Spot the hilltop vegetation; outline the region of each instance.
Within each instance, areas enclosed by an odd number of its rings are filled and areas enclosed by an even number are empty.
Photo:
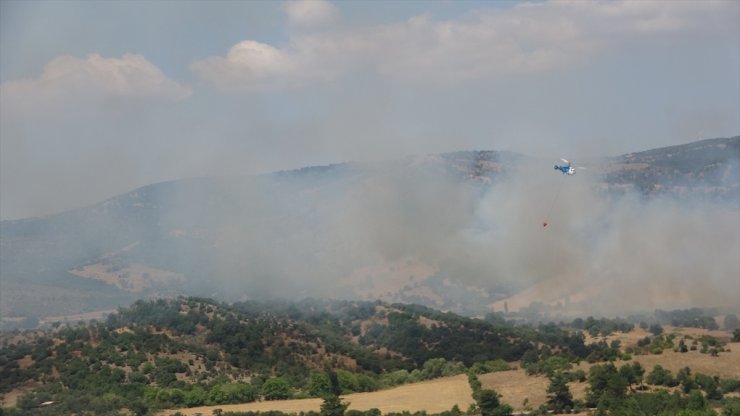
[[[487,321],[467,318],[414,305],[308,300],[297,303],[272,303],[244,302],[227,305],[200,298],[182,298],[175,300],[140,301],[113,314],[104,322],[57,327],[51,330],[3,335],[0,377],[0,388],[4,393],[21,388],[32,391],[18,398],[17,408],[30,410],[47,401],[54,401],[58,409],[71,413],[84,411],[105,412],[126,408],[139,415],[152,409],[298,397],[320,397],[326,388],[326,368],[335,369],[342,393],[369,391],[405,383],[466,372],[470,368],[486,369],[507,361],[519,360],[529,351],[539,351],[543,345],[572,357],[584,357],[593,350],[583,344],[583,337],[555,328],[543,332],[525,328],[516,328],[493,316]]]
[[[632,348],[628,354],[617,342],[586,342],[582,330],[569,330],[553,324],[516,328],[493,313],[484,320],[468,318],[415,305],[355,301],[247,302],[225,304],[202,298],[180,298],[172,300],[140,301],[109,316],[105,322],[60,326],[50,330],[3,333],[0,357],[0,394],[21,393],[14,409],[4,409],[7,414],[118,414],[124,410],[137,415],[151,414],[159,409],[314,397],[326,399],[327,395],[374,391],[412,382],[468,373],[477,409],[497,409],[493,414],[504,414],[512,409],[479,383],[477,374],[508,370],[520,364],[531,375],[542,374],[552,379],[553,410],[593,406],[633,406],[643,396],[626,399],[644,380],[651,385],[683,386],[683,391],[671,406],[688,406],[688,395],[695,391],[704,391],[703,407],[723,399],[726,393],[740,390],[740,381],[684,371],[675,376],[657,367],[644,379],[645,371],[638,362],[587,371],[574,369],[581,360],[598,365],[629,359],[631,354],[655,353],[652,348]],[[593,385],[586,400],[573,400],[563,389],[562,382],[587,381]],[[650,339],[648,345],[680,351],[680,340],[671,334],[659,334]],[[697,340],[723,354],[723,341],[708,338]],[[592,329],[615,324],[590,318],[584,323]]]

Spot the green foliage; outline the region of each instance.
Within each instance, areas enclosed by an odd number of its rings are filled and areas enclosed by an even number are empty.
[[[731,398],[733,399],[728,399],[723,407],[721,415],[724,416],[740,416],[740,398]]]
[[[256,401],[258,397],[258,393],[256,388],[249,384],[238,382],[231,383],[224,383],[216,385],[209,390],[206,400],[207,404],[211,405],[220,404],[226,404],[250,402]],[[194,392],[194,401],[197,401],[200,397]],[[272,391],[273,395],[278,389]]]
[[[622,319],[610,319],[606,318],[596,319],[590,316],[585,321],[577,319],[572,322],[572,326],[578,329],[585,329],[592,337],[601,336],[607,336],[617,331],[626,333],[634,329],[634,324],[628,322]]]
[[[308,394],[314,397],[321,397],[332,392],[329,377],[326,373],[320,372],[312,372],[307,386],[307,390]]]
[[[589,384],[586,401],[592,407],[598,406],[601,408],[610,408],[619,405],[626,397],[627,388],[629,384],[626,378],[617,369],[612,363],[601,365],[595,365],[590,368],[588,380]]]
[[[645,371],[641,364],[638,362],[632,362],[634,363],[624,365],[620,367],[619,372],[622,377],[626,380],[629,386],[640,384],[642,381]]]
[[[663,333],[663,329],[661,325],[656,323],[649,325],[649,332],[656,336],[660,335]]]
[[[694,377],[695,384],[702,390],[704,391],[708,400],[719,400],[723,398],[723,394],[719,387],[719,383],[720,381],[719,377],[711,377],[700,373],[696,373]]]
[[[686,410],[703,410],[707,409],[708,405],[707,401],[703,395],[700,391],[694,390],[689,393],[686,400],[687,400],[686,405]]]
[[[464,373],[466,370],[465,366],[460,362],[448,362],[443,358],[433,358],[425,362],[421,370],[421,379],[425,380],[448,376],[460,374]]]
[[[254,401],[261,395],[270,401],[298,395],[324,398],[349,392],[372,391],[405,383],[468,372],[470,386],[485,408],[490,399],[476,374],[511,369],[506,360],[519,359],[529,372],[559,377],[549,393],[550,405],[564,410],[582,405],[562,395],[562,382],[586,379],[583,370],[570,372],[573,363],[585,358],[591,361],[613,361],[624,357],[617,343],[599,342],[586,346],[582,332],[569,332],[554,324],[541,324],[536,327],[512,327],[497,316],[476,320],[412,305],[387,305],[378,309],[379,303],[307,300],[297,303],[241,302],[230,306],[205,299],[182,298],[174,300],[141,301],[112,315],[105,323],[78,324],[35,333],[22,342],[4,343],[0,352],[0,391],[7,391],[21,385],[36,384],[34,391],[20,397],[18,411],[30,413],[39,402],[55,401],[55,414],[115,414],[126,408],[136,415],[152,414],[163,408],[226,404]],[[626,391],[640,382],[645,371],[635,362],[617,369],[589,375],[591,401],[602,409],[631,409],[638,397]],[[726,393],[740,390],[740,381],[681,372],[679,381],[652,372],[653,381],[681,386],[680,392],[687,392],[670,415],[688,407],[689,395],[700,390],[706,399],[718,403]],[[618,329],[623,320],[573,321],[600,334]],[[674,340],[685,347],[686,341],[665,334],[647,339],[644,347],[673,348]],[[721,352],[722,344],[714,337],[695,339],[696,345]],[[512,409],[500,403],[490,414],[505,414]],[[353,360],[358,367],[343,367],[341,363]],[[317,372],[317,368],[336,368],[329,372]],[[697,407],[698,397],[693,397],[692,406]],[[458,410],[444,416],[460,416]],[[251,379],[251,383],[235,381]]]
[[[678,385],[678,381],[674,379],[670,371],[666,369],[659,365],[655,365],[652,371],[647,375],[646,381],[648,384],[671,387]]]
[[[469,384],[473,393],[474,394],[482,389],[482,384],[475,373],[470,373],[469,372],[468,377]]]
[[[541,361],[527,365],[526,367],[527,374],[531,375],[538,374],[544,374],[549,377],[553,376],[557,372],[563,372],[572,368],[572,364],[569,359],[557,355],[553,355]]]
[[[281,377],[274,377],[267,380],[262,387],[262,394],[265,400],[284,400],[290,398],[292,394],[292,389],[288,381]]]
[[[671,311],[655,310],[655,317],[661,322],[680,327],[694,327],[712,330],[719,329],[719,327],[713,317],[715,313],[714,311],[706,310],[699,308],[690,308],[692,309],[676,310]]]
[[[482,416],[500,416],[511,415],[512,411],[511,406],[500,402],[498,393],[492,389],[482,389],[474,392],[473,397]]]
[[[334,394],[329,394],[324,396],[323,401],[320,407],[320,416],[344,416],[346,410],[350,403],[343,402],[338,395]]]
[[[568,386],[566,377],[561,373],[557,373],[552,376],[550,384],[547,389],[547,401],[548,409],[552,410],[555,414],[566,412],[572,409],[574,404],[572,395]]]
[[[719,387],[723,393],[740,392],[740,379],[735,379],[730,378],[726,379],[721,379],[719,382]]]

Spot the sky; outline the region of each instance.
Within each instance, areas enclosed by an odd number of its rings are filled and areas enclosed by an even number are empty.
[[[245,175],[348,161],[373,161],[460,150],[509,150],[543,158],[607,156],[740,133],[740,1],[560,1],[556,2],[380,1],[48,1],[4,1],[0,1],[0,218],[6,220],[50,214],[90,204],[154,182],[209,175]]]

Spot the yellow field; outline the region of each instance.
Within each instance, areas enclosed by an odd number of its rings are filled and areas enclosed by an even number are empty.
[[[457,404],[460,409],[464,411],[473,403],[472,394],[466,375],[454,376],[401,386],[387,390],[367,393],[357,393],[343,396],[343,400],[350,403],[349,409],[366,410],[376,408],[385,413],[407,410],[412,412],[424,410],[431,413],[438,413],[450,409]],[[221,409],[225,411],[258,411],[277,410],[285,412],[318,411],[322,401],[321,399],[304,399],[298,400],[270,401],[231,405],[210,406],[162,411],[160,415],[172,415],[178,411],[185,415],[192,416],[198,413],[208,416],[212,414],[214,409]]]
[[[700,373],[713,376],[719,376],[725,378],[740,378],[740,343],[728,343],[725,347],[731,351],[719,353],[719,357],[713,357],[708,354],[703,354],[698,351],[690,351],[686,353],[679,353],[671,351],[666,351],[659,355],[643,355],[633,356],[633,360],[640,362],[646,371],[646,375],[651,371],[654,365],[658,364],[669,370],[675,375],[677,371],[685,367],[689,367],[693,374]]]
[[[518,370],[491,373],[478,376],[483,388],[492,388],[502,396],[501,401],[512,406],[516,410],[523,410],[527,408],[535,409],[546,402],[547,398],[546,390],[549,384],[549,378],[542,376],[528,376],[523,368]],[[583,399],[585,396],[586,383],[569,383],[569,387],[575,399]]]
[[[406,385],[383,391],[376,392],[351,394],[342,398],[351,404],[349,409],[366,410],[376,407],[384,413],[407,410],[412,412],[425,410],[430,413],[437,413],[449,409],[456,404],[463,412],[473,403],[472,394],[466,375],[450,377]],[[721,353],[716,357],[696,351],[677,353],[669,350],[660,355],[635,355],[632,360],[640,362],[648,374],[657,363],[675,374],[679,369],[689,366],[693,372],[732,378],[740,378],[740,343],[727,343],[726,348],[730,351]],[[501,401],[510,405],[517,411],[537,408],[547,400],[546,390],[550,381],[544,376],[527,376],[523,369],[479,375],[483,388],[493,388],[502,396]],[[171,415],[178,411],[185,415],[192,416],[200,412],[203,416],[210,416],[214,410],[219,408],[225,411],[258,411],[277,410],[285,412],[318,411],[321,403],[321,399],[306,399],[249,403],[245,404],[212,406],[163,411],[160,416]],[[574,398],[584,399],[587,383],[568,383]],[[622,341],[624,346],[632,344],[643,335],[640,330],[627,334],[614,335]],[[577,367],[586,371],[592,365],[584,362]],[[701,330],[692,330],[694,336],[709,333]],[[616,365],[621,366],[630,361],[617,361]]]

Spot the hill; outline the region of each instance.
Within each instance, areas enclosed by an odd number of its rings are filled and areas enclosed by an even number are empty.
[[[4,328],[33,327],[40,323],[77,319],[78,315],[114,309],[140,298],[170,297],[181,294],[213,297],[229,301],[270,297],[328,297],[418,303],[471,315],[485,315],[491,304],[552,276],[554,264],[521,270],[534,251],[556,243],[531,232],[528,224],[539,224],[547,213],[534,210],[539,206],[554,205],[553,190],[561,185],[547,162],[507,152],[467,151],[370,164],[348,163],[249,177],[194,178],[145,186],[95,205],[55,215],[0,223],[0,316]],[[736,207],[739,199],[740,137],[708,140],[611,158],[588,159],[589,169],[572,180],[604,201],[636,194],[648,199],[673,196]],[[588,213],[580,218],[564,217],[566,228],[552,230],[571,240],[589,241],[604,233],[603,221],[584,231],[582,218],[596,218],[601,213]],[[598,203],[594,202],[567,209],[567,200],[579,200],[567,186],[556,208],[559,216],[574,215]],[[716,264],[723,259],[708,259]]]
[[[0,390],[12,398],[25,391],[33,391],[17,399],[19,408],[31,408],[45,401],[59,402],[68,413],[85,409],[101,412],[124,407],[142,406],[154,408],[252,401],[259,395],[269,397],[265,384],[276,383],[281,388],[279,397],[315,397],[322,392],[326,367],[336,371],[342,391],[346,393],[366,391],[463,372],[471,365],[497,359],[516,360],[540,342],[578,354],[588,353],[581,339],[558,330],[545,337],[529,329],[517,329],[498,319],[483,321],[412,305],[359,302],[306,300],[299,303],[275,303],[241,302],[229,305],[198,298],[182,298],[174,300],[140,301],[109,316],[106,321],[73,326],[66,325],[44,331],[3,333],[0,360]]]
[[[492,314],[484,321],[413,305],[355,301],[247,302],[224,304],[201,298],[181,298],[173,300],[140,301],[109,316],[104,322],[59,326],[53,329],[6,333],[0,335],[0,399],[13,415],[155,413],[162,409],[193,408],[188,414],[217,409],[223,405],[251,403],[261,398],[262,404],[228,407],[234,410],[280,409],[315,410],[321,399],[270,405],[271,400],[319,398],[330,390],[329,374],[335,374],[342,396],[354,398],[356,409],[382,408],[384,413],[405,410],[443,411],[457,403],[464,406],[478,400],[474,391],[493,386],[518,410],[526,397],[535,407],[543,401],[545,378],[561,372],[582,384],[573,386],[583,403],[583,379],[596,376],[591,370],[621,359],[631,360],[618,365],[663,364],[674,373],[690,363],[697,381],[683,393],[701,388],[711,394],[705,376],[715,376],[714,401],[740,390],[740,383],[733,379],[737,343],[729,344],[730,334],[669,328],[659,337],[619,324],[624,332],[615,333],[606,327],[619,322],[588,320],[584,321],[598,338],[585,337],[580,330],[565,326],[515,327]],[[680,351],[680,345],[691,345],[692,339],[702,350]],[[449,395],[436,394],[434,388],[453,388]],[[635,341],[616,342],[636,330]],[[497,377],[495,371],[512,371],[507,377]],[[506,379],[520,383],[518,388],[502,381]],[[657,345],[667,352],[656,355]],[[426,384],[409,384],[427,380],[435,380]],[[705,352],[704,344],[715,350]]]

